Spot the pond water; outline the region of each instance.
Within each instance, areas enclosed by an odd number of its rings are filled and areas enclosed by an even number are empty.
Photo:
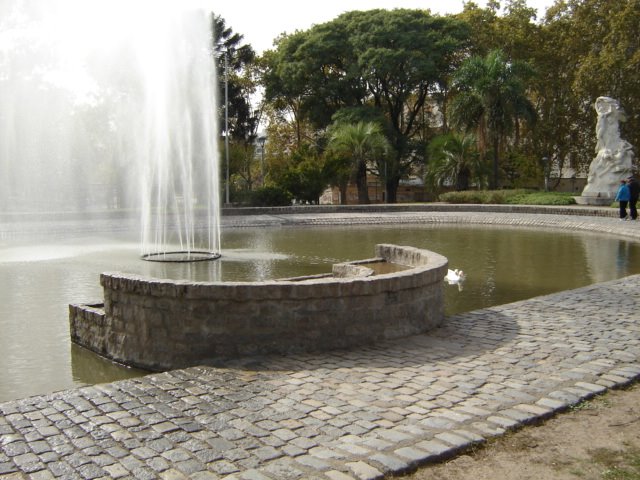
[[[106,271],[121,271],[159,277],[201,280],[248,281],[291,277],[329,272],[333,263],[372,257],[376,243],[391,243],[429,249],[448,257],[450,268],[462,269],[467,275],[463,287],[445,284],[446,311],[449,315],[591,284],[640,272],[640,245],[601,235],[519,229],[448,226],[284,227],[231,229],[223,231],[223,258],[217,261],[175,265],[139,260],[139,245],[125,226],[116,236],[85,228],[49,228],[45,225],[37,233],[22,234],[17,229],[0,231],[0,402],[89,383],[107,382],[145,373],[113,364],[69,343],[68,304],[102,301],[99,273]]]

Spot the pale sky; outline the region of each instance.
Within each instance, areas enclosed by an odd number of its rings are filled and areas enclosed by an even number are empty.
[[[292,33],[296,30],[305,30],[313,25],[329,21],[345,12],[355,10],[406,8],[428,9],[435,14],[457,13],[462,10],[464,0],[317,0],[308,2],[287,0],[204,0],[206,7],[223,17],[234,32],[244,35],[245,43],[251,44],[258,54],[272,47],[273,40],[283,32]],[[555,0],[527,0],[528,5],[538,9],[538,18],[542,17],[547,7],[552,6]],[[486,2],[482,0],[475,0],[478,5],[484,6]]]

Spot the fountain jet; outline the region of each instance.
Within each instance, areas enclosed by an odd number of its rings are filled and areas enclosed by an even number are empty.
[[[213,258],[220,249],[216,86],[210,17],[204,11],[190,10],[157,2],[92,2],[67,0],[15,1],[0,5],[0,211],[7,215],[24,216],[60,213],[88,216],[117,212],[140,215],[141,255],[158,260],[168,251],[185,252],[187,258],[201,258],[203,251]]]

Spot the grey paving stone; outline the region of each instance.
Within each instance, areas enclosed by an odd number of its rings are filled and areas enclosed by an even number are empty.
[[[135,479],[140,480],[155,480],[158,475],[156,471],[147,466],[140,466],[142,467],[137,467],[133,469],[131,473]]]
[[[150,458],[146,460],[146,464],[156,472],[162,472],[166,470],[170,469],[172,464],[168,462],[165,458],[156,456],[157,457]]]
[[[114,465],[109,465],[102,467],[110,478],[117,479],[124,478],[130,475],[130,471],[126,469],[120,464],[112,464]]]
[[[7,474],[11,473],[16,472],[18,471],[18,467],[12,462],[0,462],[0,474]]]
[[[55,476],[50,471],[46,470],[39,470],[41,471],[37,471],[30,473],[30,480],[51,480],[55,479]]]
[[[315,457],[311,455],[303,455],[298,457],[294,460],[305,467],[309,467],[316,471],[320,471],[327,470],[331,468],[331,464],[319,458]]]
[[[404,457],[400,457],[394,454],[388,454],[378,453],[369,457],[368,462],[374,466],[380,466],[379,469],[385,473],[391,473],[395,475],[406,473],[411,469],[414,462],[412,459]]]
[[[372,466],[366,463],[361,461],[355,462],[347,462],[346,466],[350,469],[357,478],[363,480],[376,480],[384,478],[384,474]]]
[[[174,463],[177,462],[188,460],[192,458],[191,454],[187,451],[181,448],[174,448],[174,449],[163,452],[161,455],[169,461]]]
[[[414,447],[402,447],[394,451],[394,454],[411,462],[413,465],[424,462],[426,458],[428,458],[430,452]]]
[[[77,470],[81,477],[86,480],[91,480],[103,477],[107,475],[107,472],[98,466],[94,464],[85,464],[80,466],[79,466]]]
[[[191,459],[183,461],[173,463],[174,467],[181,472],[188,476],[190,476],[198,472],[201,472],[206,470],[205,464],[201,462],[196,459]]]
[[[220,475],[226,475],[234,473],[239,472],[238,467],[232,463],[225,460],[221,460],[210,463],[208,466],[208,469]]]

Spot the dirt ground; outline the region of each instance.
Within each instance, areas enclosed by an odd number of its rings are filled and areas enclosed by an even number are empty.
[[[408,480],[573,480],[640,480],[640,383],[626,389],[613,391],[584,403],[556,416],[537,426],[530,426],[489,442],[485,445],[442,464],[424,467],[412,475],[404,477]]]

